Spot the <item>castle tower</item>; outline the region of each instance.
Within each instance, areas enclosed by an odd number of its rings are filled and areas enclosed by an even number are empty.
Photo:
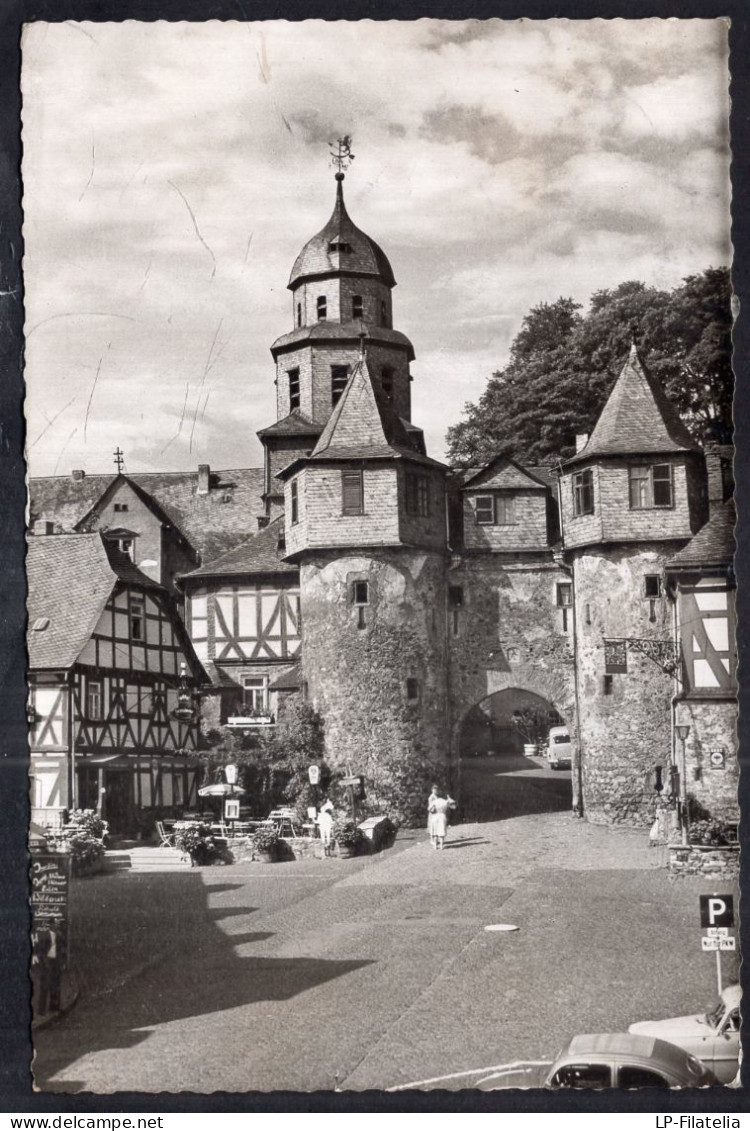
[[[393,328],[392,290],[396,283],[390,263],[378,245],[352,222],[344,204],[342,167],[347,156],[335,159],[338,164],[334,210],[326,226],[305,245],[294,264],[288,285],[292,300],[292,330],[276,340],[270,349],[276,365],[277,422],[258,433],[266,452],[266,512],[274,518],[282,506],[275,475],[296,456],[310,451],[341,397],[357,361],[361,334],[367,335],[369,372],[382,397],[406,426],[423,452],[422,431],[411,426],[410,364],[415,355],[409,338]]]
[[[644,824],[652,818],[656,799],[652,776],[654,765],[668,766],[671,758],[670,702],[675,690],[672,610],[665,591],[665,565],[702,525],[706,517],[705,467],[702,454],[659,385],[642,366],[635,344],[591,435],[564,466],[560,482],[560,503],[566,559],[572,567],[576,644],[576,668],[579,723],[579,774],[585,816],[592,821]]]
[[[399,817],[413,817],[423,810],[425,789],[433,778],[443,778],[449,749],[446,624],[445,467],[423,455],[372,372],[363,347],[346,386],[312,453],[293,462],[283,472],[287,560],[299,563],[303,640],[303,677],[310,700],[324,719],[328,761],[365,775],[371,796]]]

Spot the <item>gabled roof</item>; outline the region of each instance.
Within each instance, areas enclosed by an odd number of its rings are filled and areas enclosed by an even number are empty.
[[[284,530],[283,516],[279,516],[262,529],[236,547],[214,560],[183,576],[188,579],[229,576],[244,576],[256,574],[296,574],[298,569],[281,558],[279,548],[279,539]]]
[[[28,596],[27,600],[28,626],[27,638],[30,668],[68,668],[73,664],[89,639],[118,581],[162,592],[163,588],[136,568],[126,556],[106,544],[99,533],[33,537],[29,539],[27,557]],[[34,631],[34,624],[45,620],[49,622],[42,631]]]
[[[207,561],[236,546],[247,538],[249,523],[263,511],[264,472],[262,468],[212,471],[210,475],[211,490],[205,495],[197,494],[198,478],[196,472],[162,472],[129,474],[126,480],[150,498],[157,508]],[[53,519],[63,532],[72,532],[95,507],[118,477],[110,475],[86,475],[79,478],[60,476],[29,479],[31,521],[40,518]]]
[[[182,532],[174,521],[170,518],[152,495],[139,486],[135,480],[122,473],[118,473],[106,487],[100,496],[76,524],[75,529],[77,530],[84,525],[94,512],[105,506],[123,485],[127,485],[161,524],[174,526],[182,536]],[[113,534],[120,533],[119,529],[109,531]],[[124,533],[135,534],[122,528]]]
[[[389,287],[396,286],[391,266],[385,254],[375,242],[353,224],[345,208],[343,196],[343,174],[337,174],[336,202],[332,215],[325,227],[307,243],[295,261],[288,286],[291,290],[302,278],[341,271],[377,276]]]
[[[257,437],[272,436],[294,436],[317,437],[323,430],[323,425],[312,421],[297,410],[294,411],[281,420],[257,432]]]
[[[736,544],[734,530],[736,523],[736,511],[733,499],[729,499],[724,503],[715,507],[710,516],[708,521],[683,549],[678,552],[666,565],[667,570],[686,570],[717,567],[724,568],[732,564],[736,551]]]
[[[496,457],[484,468],[475,472],[468,478],[464,480],[461,490],[475,490],[480,487],[488,489],[517,489],[547,491],[548,483],[543,480],[527,468],[523,468],[508,457],[501,455]]]
[[[652,378],[640,361],[635,344],[632,344],[629,356],[613,388],[590,437],[583,449],[566,462],[566,466],[601,456],[662,454],[699,451],[699,445],[693,440],[659,382]]]

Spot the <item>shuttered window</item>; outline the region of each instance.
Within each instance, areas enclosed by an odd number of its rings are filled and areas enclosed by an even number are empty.
[[[288,371],[289,391],[289,403],[290,411],[300,408],[300,371],[297,367]]]
[[[332,408],[336,405],[340,399],[346,387],[349,377],[349,367],[345,365],[331,365],[331,394]]]
[[[360,515],[364,513],[363,487],[363,471],[343,471],[342,476],[342,515]]]

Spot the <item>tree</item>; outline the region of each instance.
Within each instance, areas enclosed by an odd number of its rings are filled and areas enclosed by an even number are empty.
[[[528,463],[573,454],[575,433],[591,431],[628,354],[634,331],[643,362],[663,386],[696,439],[729,442],[732,436],[731,283],[727,268],[711,268],[698,275],[688,277],[671,293],[633,281],[593,294],[585,317],[570,297],[532,308],[511,346],[508,365],[493,374],[477,403],[465,405],[464,419],[448,430],[449,462],[459,466],[481,465],[501,453]]]

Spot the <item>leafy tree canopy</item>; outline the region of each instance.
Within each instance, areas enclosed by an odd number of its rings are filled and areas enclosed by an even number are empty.
[[[634,332],[643,363],[662,384],[691,432],[700,441],[731,442],[733,381],[731,366],[731,282],[728,268],[708,268],[703,274],[686,277],[680,287],[668,292],[634,281],[592,295],[587,313],[569,297],[534,307],[526,316],[511,347],[508,365],[492,374],[477,404],[467,403],[462,420],[447,431],[449,461],[456,466],[481,465],[500,453],[531,463],[574,453],[575,434],[591,431],[627,357]]]

